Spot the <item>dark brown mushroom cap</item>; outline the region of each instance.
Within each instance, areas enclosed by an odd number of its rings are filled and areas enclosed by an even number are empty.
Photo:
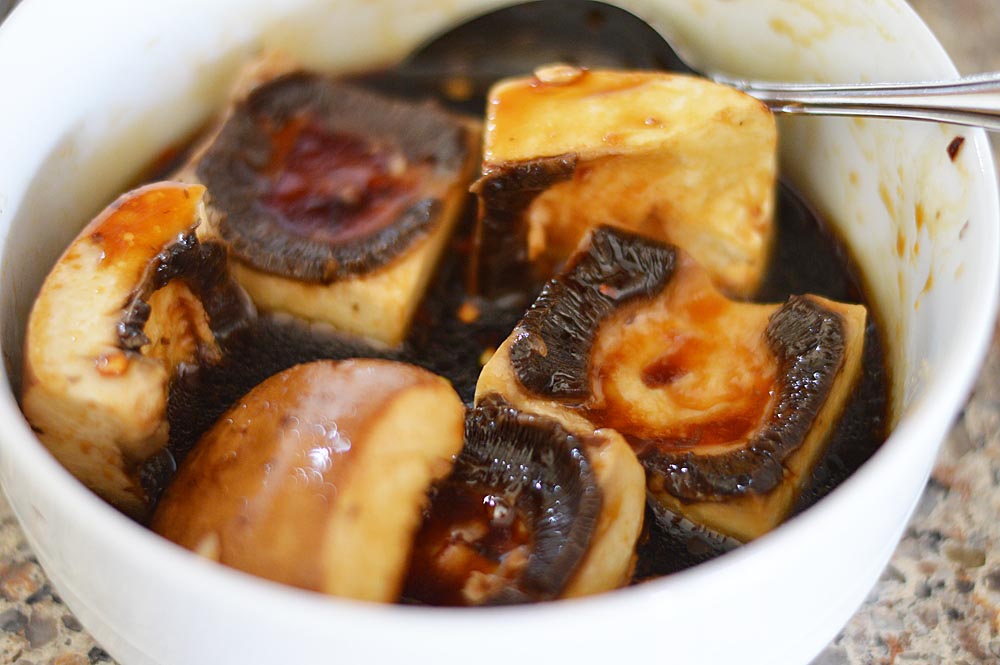
[[[743,495],[749,492],[765,493],[775,488],[783,479],[785,459],[801,446],[832,388],[845,356],[845,331],[842,317],[809,298],[794,296],[770,317],[766,333],[767,342],[778,363],[778,383],[774,405],[762,428],[743,447],[720,454],[700,455],[691,451],[670,453],[651,442],[629,441],[646,450],[639,455],[641,461],[657,478],[655,483],[671,494],[685,500],[702,500],[714,497]]]
[[[429,231],[437,223],[441,199],[461,174],[470,149],[467,126],[434,105],[397,101],[311,73],[299,72],[282,76],[254,90],[234,111],[196,166],[197,177],[208,187],[217,230],[239,259],[264,272],[324,284],[351,275],[367,273],[393,260]]]
[[[215,345],[228,352],[231,341],[239,339],[256,319],[255,309],[248,296],[232,277],[227,264],[228,250],[217,241],[200,242],[192,228],[162,250],[151,262],[125,307],[117,326],[118,344],[123,350],[137,353],[151,341],[144,329],[152,311],[148,300],[152,294],[175,280],[183,282],[198,299],[207,316],[213,335],[211,348],[200,343],[196,349],[196,366],[186,365],[171,383],[196,381],[206,368],[222,363]],[[176,470],[174,451],[164,449],[142,461],[136,472],[151,507],[155,506],[160,494]]]
[[[117,328],[120,348],[136,352],[150,341],[143,331],[151,311],[147,300],[151,294],[175,279],[183,281],[199,299],[208,317],[216,342],[224,345],[229,336],[246,327],[254,315],[254,308],[245,292],[238,286],[228,271],[226,248],[215,241],[199,242],[193,229],[181,235],[153,259],[125,307]]]
[[[405,595],[412,600],[442,604],[468,604],[471,600],[463,595],[462,585],[469,581],[464,570],[442,576],[432,560],[441,550],[441,545],[461,540],[463,531],[450,522],[458,516],[454,501],[465,502],[479,515],[472,519],[487,525],[488,533],[459,544],[475,552],[475,558],[499,569],[503,557],[519,544],[530,550],[523,566],[513,568],[510,579],[503,579],[499,588],[490,588],[477,603],[490,605],[522,603],[556,598],[563,591],[588,549],[601,508],[601,492],[580,441],[552,419],[520,412],[496,395],[487,396],[467,415],[464,447],[448,479],[438,487],[415,548],[416,553]],[[516,535],[517,525],[526,528],[527,534]],[[469,514],[459,516],[468,521]]]
[[[568,154],[507,164],[490,165],[471,189],[480,197],[481,211],[476,237],[475,263],[471,269],[475,290],[491,297],[527,290],[537,285],[527,254],[527,225],[523,215],[534,199],[556,183],[571,178],[576,170],[577,155]]]
[[[659,293],[670,280],[676,261],[676,250],[672,247],[614,227],[598,227],[593,231],[586,248],[574,255],[560,273],[546,284],[538,298],[526,313],[513,334],[515,338],[510,350],[510,358],[518,380],[531,392],[560,400],[584,400],[591,394],[589,370],[592,346],[600,324],[611,314],[627,303]]]

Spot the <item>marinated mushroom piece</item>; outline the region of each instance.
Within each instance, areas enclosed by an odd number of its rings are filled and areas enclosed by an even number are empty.
[[[793,297],[783,304],[756,304],[729,300],[715,289],[706,273],[679,249],[609,227],[598,227],[559,275],[549,282],[522,321],[482,371],[476,395],[499,393],[523,408],[571,422],[615,429],[625,437],[646,469],[649,494],[667,508],[697,523],[746,542],[766,532],[784,520],[815,466],[860,374],[866,315],[864,306],[838,303],[813,295]]]
[[[237,403],[206,433],[183,463],[158,508],[151,525],[156,532],[210,559],[268,579],[337,596],[374,601],[394,602],[402,588],[414,534],[418,530],[430,483],[446,475],[462,446],[465,407],[446,380],[415,366],[384,360],[319,361],[296,366],[265,380]]]
[[[138,476],[140,463],[164,448],[168,435],[166,411],[169,386],[176,373],[219,360],[225,338],[245,325],[254,314],[249,299],[228,275],[225,247],[213,242],[200,243],[195,233],[202,216],[203,186],[161,181],[124,194],[85,227],[59,259],[43,283],[29,318],[24,353],[22,410],[43,443],[72,474],[118,508],[141,520],[147,510],[147,498]]]
[[[595,475],[601,494],[601,508],[590,544],[579,567],[560,597],[567,598],[596,594],[625,586],[631,579],[636,562],[636,545],[642,531],[646,498],[644,470],[628,444],[618,433],[608,429],[593,430],[583,429],[573,435],[582,442],[582,449]]]
[[[260,308],[333,324],[336,329],[393,346],[405,337],[413,314],[465,202],[477,158],[478,126],[445,112],[435,104],[398,101],[313,73],[297,71],[282,74],[258,85],[232,104],[228,117],[183,171],[183,178],[207,185],[210,231],[228,244],[235,259],[234,272]]]
[[[764,275],[772,242],[775,180],[776,128],[772,113],[760,102],[734,89],[700,78],[661,72],[582,70],[562,65],[539,69],[534,76],[503,81],[490,90],[482,177],[474,185],[480,208],[477,275],[480,290],[494,297],[548,279],[594,225],[611,224],[680,246],[708,270],[719,287],[736,296],[751,296]]]
[[[490,605],[520,603],[583,595],[616,588],[627,583],[633,566],[635,543],[641,528],[645,493],[643,471],[626,443],[615,432],[592,432],[584,436],[573,435],[552,419],[519,411],[496,395],[488,395],[470,412],[466,420],[465,445],[450,476],[437,486],[416,543],[404,597],[411,601],[442,605]]]

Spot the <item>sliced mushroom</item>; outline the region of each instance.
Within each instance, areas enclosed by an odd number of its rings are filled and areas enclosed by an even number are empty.
[[[545,281],[573,251],[589,230],[600,223],[614,225],[681,246],[707,268],[719,287],[735,295],[751,296],[763,277],[772,243],[775,176],[776,131],[773,116],[763,104],[731,88],[704,79],[660,72],[581,70],[563,66],[539,69],[533,77],[502,81],[491,90],[484,147],[483,176],[473,187],[480,200],[477,273],[481,290],[491,296],[525,287],[530,280]]]
[[[182,465],[160,504],[152,522],[153,530],[181,545],[224,564],[283,583],[345,597],[375,601],[395,601],[401,589],[411,548],[431,482],[447,474],[462,445],[464,406],[447,381],[415,366],[384,360],[319,361],[293,367],[262,382],[233,407],[203,437]]]
[[[183,171],[184,179],[208,186],[209,229],[229,246],[236,260],[234,271],[259,307],[332,324],[335,328],[392,346],[404,339],[415,309],[467,198],[466,190],[477,160],[478,125],[448,114],[433,104],[398,101],[313,73],[292,70],[261,81],[288,66],[271,64],[244,76],[225,121],[198,150]]]
[[[61,463],[82,482],[125,512],[141,519],[147,509],[147,498],[138,478],[139,464],[165,447],[167,440],[166,402],[170,381],[182,368],[212,362],[220,358],[220,341],[250,320],[254,311],[245,293],[228,277],[225,248],[214,242],[199,243],[195,229],[201,221],[203,186],[165,182],[146,186],[122,196],[85,227],[54,266],[42,286],[30,316],[26,337],[22,404],[25,415],[41,439]]]
[[[560,275],[551,281],[519,325],[483,369],[476,395],[499,393],[523,408],[576,425],[612,428],[626,437],[646,469],[648,490],[664,506],[697,523],[744,541],[759,536],[785,518],[823,451],[826,440],[843,409],[860,372],[866,314],[864,306],[838,303],[813,295],[794,297],[781,306],[730,301],[714,288],[707,274],[681,251],[610,227],[597,227]]]
[[[591,542],[576,573],[560,596],[568,598],[594,594],[622,587],[629,583],[636,561],[636,545],[642,531],[645,505],[645,477],[642,466],[625,440],[616,432],[607,428],[596,430],[583,430],[575,436],[583,442],[583,451],[595,474],[602,499],[601,509]]]
[[[466,443],[450,477],[438,486],[416,543],[405,595],[410,600],[434,604],[471,605],[519,603],[582,595],[617,588],[627,582],[634,562],[634,548],[641,526],[645,494],[643,471],[626,443],[614,432],[592,432],[583,437],[571,434],[554,420],[519,411],[494,394],[481,398],[466,420]]]

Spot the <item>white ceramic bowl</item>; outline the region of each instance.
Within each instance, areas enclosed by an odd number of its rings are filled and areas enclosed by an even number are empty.
[[[24,320],[42,278],[70,237],[154,155],[198,125],[223,98],[226,82],[253,45],[280,45],[309,63],[338,68],[362,68],[400,57],[431,32],[498,3],[469,0],[325,0],[272,3],[262,0],[159,0],[148,4],[121,0],[29,0],[0,29],[0,197],[2,349],[11,383],[0,388],[0,478],[35,551],[68,605],[109,652],[124,664],[379,662],[439,663],[456,659],[490,663],[655,660],[677,663],[805,663],[828,642],[856,609],[889,557],[927,478],[938,446],[972,383],[990,337],[995,310],[998,260],[996,175],[982,132],[890,121],[814,120],[782,121],[782,168],[852,244],[885,322],[894,373],[894,432],[882,449],[841,487],[798,518],[734,553],[669,578],[592,599],[527,607],[466,611],[374,606],[326,598],[268,583],[200,560],[125,519],[78,484],[40,446],[18,410],[15,398]],[[847,81],[952,77],[956,70],[928,30],[902,1],[700,0],[637,0],[623,4],[667,31],[701,67],[756,77]],[[968,139],[954,164],[945,149],[960,134]]]

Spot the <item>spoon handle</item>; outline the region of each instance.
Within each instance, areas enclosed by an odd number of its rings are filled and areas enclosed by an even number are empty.
[[[840,85],[820,84],[770,83],[717,77],[716,81],[735,87],[762,101],[776,113],[852,116],[921,120],[980,127],[993,131],[1000,131],[1000,71],[947,81]]]

